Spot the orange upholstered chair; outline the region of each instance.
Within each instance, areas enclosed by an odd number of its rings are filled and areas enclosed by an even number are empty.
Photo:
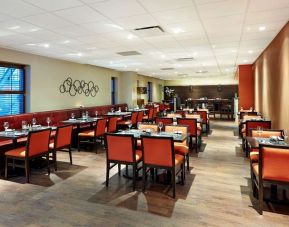
[[[118,117],[111,117],[110,119],[109,117],[107,131],[108,133],[112,133],[117,131],[117,125]]]
[[[162,125],[166,125],[174,123],[173,122],[173,118],[161,117],[156,117],[155,120],[156,125],[157,124],[161,122],[164,124]]]
[[[136,177],[138,169],[138,163],[142,161],[142,152],[139,150],[135,150],[134,142],[134,138],[133,135],[113,134],[109,133],[105,135],[105,139],[107,148],[107,157],[106,180],[106,185],[108,188],[109,182],[109,175],[110,169],[117,165],[119,166],[119,176],[120,174],[120,166],[121,164],[128,165],[132,165],[133,169],[133,190],[135,190],[135,185]]]
[[[143,117],[143,121],[150,122],[152,122],[154,118],[153,116],[154,114],[154,108],[149,108],[148,113],[147,115]]]
[[[117,122],[117,126],[122,127],[128,127],[128,126],[131,122],[132,126],[132,127],[136,127],[137,121],[138,112],[132,112],[131,116],[129,120],[124,120]]]
[[[252,177],[253,195],[256,196],[258,190],[259,208],[259,212],[262,216],[263,210],[263,206],[264,184],[270,183],[275,185],[282,184],[280,185],[289,184],[289,147],[281,146],[261,145],[259,151],[259,158],[258,163],[252,163],[252,170],[253,172]]]
[[[69,153],[70,163],[72,166],[72,159],[71,146],[71,142],[73,126],[71,125],[66,125],[62,126],[59,126],[56,131],[56,134],[53,141],[50,142],[49,147],[49,148],[53,155],[54,167],[56,171],[57,169],[57,151],[68,151]]]
[[[158,131],[158,126],[157,124],[143,123],[139,123],[138,125],[138,129],[141,130],[149,130],[153,133],[159,132]],[[137,149],[140,149],[141,151],[141,140],[137,140]]]
[[[88,143],[93,144],[94,147],[97,153],[97,140],[99,139],[102,141],[104,137],[106,130],[107,119],[99,119],[92,130],[87,130],[79,133],[78,136],[78,151],[80,151],[80,147],[81,143]]]
[[[283,130],[277,130],[267,129],[260,131],[262,132],[257,132],[259,131],[255,129],[251,129],[250,135],[251,137],[264,138],[270,138],[271,136],[275,136],[283,138]],[[259,149],[254,149],[254,148],[250,150],[250,155],[249,153],[250,160],[253,164],[253,162],[258,162],[259,153]]]
[[[143,121],[144,113],[145,112],[142,111],[138,112],[137,119],[137,123],[142,122]]]
[[[189,141],[185,140],[182,142],[174,142],[174,149],[176,154],[178,154],[183,155],[187,162],[187,169],[189,172],[189,151],[188,142]],[[187,134],[188,132],[188,126],[176,125],[166,125],[165,128],[165,132],[180,132],[184,134]]]
[[[143,191],[145,191],[146,180],[147,168],[154,168],[158,169],[159,168],[168,170],[172,172],[172,174],[173,198],[175,198],[176,185],[175,182],[176,177],[175,176],[181,173],[182,183],[184,183],[184,156],[179,154],[175,154],[174,147],[173,138],[169,137],[160,137],[142,136],[142,140],[143,162]]]
[[[192,147],[193,142],[192,140],[194,137],[194,143],[196,151],[197,153],[198,151],[198,146],[202,145],[201,144],[201,128],[198,128],[197,119],[184,118],[181,118],[177,119],[177,124],[180,125],[184,125],[188,126],[188,133],[190,133],[190,140],[189,147],[193,148]]]
[[[197,114],[201,116],[202,120],[202,125],[205,125],[206,127],[206,133],[208,133],[210,128],[209,120],[208,116],[208,112],[206,111],[196,111]]]
[[[250,133],[252,129],[258,129],[256,128],[261,127],[263,129],[271,129],[271,121],[265,121],[251,120],[247,120],[245,126],[245,132],[242,132],[242,140],[243,148],[245,149],[246,155],[247,157],[248,155],[248,151],[249,153],[247,141],[246,138],[248,136],[250,136]]]
[[[20,147],[6,152],[5,154],[6,158],[5,171],[5,177],[7,180],[8,176],[8,166],[13,166],[14,168],[14,160],[24,161],[24,165],[17,165],[17,167],[24,168],[25,170],[26,180],[28,184],[29,182],[29,174],[30,172],[29,163],[32,159],[44,156],[46,156],[48,173],[50,174],[49,159],[49,145],[51,129],[47,129],[43,130],[33,131],[29,132],[26,147]],[[12,163],[8,162],[9,160],[13,161]]]

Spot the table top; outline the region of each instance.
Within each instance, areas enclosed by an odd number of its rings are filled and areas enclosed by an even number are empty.
[[[99,117],[91,118],[93,117],[89,117],[85,119],[81,118],[73,119],[70,119],[62,121],[62,123],[69,124],[82,124],[95,122],[100,119],[103,119]]]
[[[115,111],[117,112],[109,112],[105,115],[110,116],[122,116],[131,115],[131,112],[121,112]]]
[[[58,128],[54,126],[47,127],[49,126],[40,126],[38,127],[33,127],[30,129],[24,130],[20,129],[18,130],[4,131],[0,131],[0,138],[4,138],[15,139],[23,137],[26,137],[30,131],[36,131],[45,129],[50,128],[52,129],[50,130],[55,130]]]
[[[259,148],[260,144],[268,145],[283,146],[288,146],[289,144],[289,140],[281,140],[273,141],[272,139],[268,138],[251,137],[247,137],[248,144],[250,148]]]
[[[145,108],[142,108],[138,109],[130,109],[127,111],[132,112],[140,112],[149,110]]]
[[[131,129],[132,130],[128,130],[117,132],[117,134],[133,135],[135,137],[133,138],[139,139],[142,137],[140,136],[146,135],[154,137],[158,137],[162,136],[167,137],[172,137],[175,142],[182,142],[187,139],[187,138],[189,134],[180,134],[169,132],[151,133],[149,133],[143,130]]]
[[[239,123],[244,124],[248,121],[265,121],[265,119],[261,118],[253,118],[249,119],[243,119],[239,121],[241,122]]]

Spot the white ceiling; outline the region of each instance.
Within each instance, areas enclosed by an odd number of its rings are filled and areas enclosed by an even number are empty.
[[[233,76],[237,65],[252,63],[288,21],[289,17],[289,0],[1,0],[0,15],[0,46],[50,57],[126,71],[137,71],[142,74],[165,79],[182,79],[186,77],[207,76]],[[141,27],[160,25],[166,31],[161,35],[145,37],[139,35],[133,29]],[[122,56],[116,53],[123,51],[138,51],[142,55],[130,56]],[[195,61],[180,62],[175,59],[193,57]],[[172,70],[161,70],[161,68],[175,68]]]

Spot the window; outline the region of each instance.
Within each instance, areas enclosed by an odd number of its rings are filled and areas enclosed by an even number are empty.
[[[4,63],[0,63],[0,116],[16,114],[25,113],[25,71],[24,66]]]
[[[111,104],[113,105],[117,103],[117,79],[116,77],[112,77],[111,80]]]
[[[148,98],[148,102],[152,102],[152,82],[148,82],[147,90]]]

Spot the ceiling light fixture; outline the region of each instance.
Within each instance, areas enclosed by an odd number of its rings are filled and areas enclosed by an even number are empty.
[[[254,52],[252,50],[248,50],[248,53],[251,54]]]
[[[20,28],[20,26],[13,26],[8,28],[8,29],[12,30],[16,30]]]
[[[179,28],[173,28],[172,30],[174,34],[177,34],[185,32],[183,29]]]
[[[135,36],[131,34],[130,33],[127,37],[128,40],[130,40],[134,38],[135,38]]]
[[[70,43],[70,40],[67,40],[63,41],[63,44],[67,44]]]
[[[243,62],[246,63],[249,61],[246,59],[244,59]]]
[[[265,26],[260,26],[259,29],[259,31],[263,31],[267,29],[266,28]]]

